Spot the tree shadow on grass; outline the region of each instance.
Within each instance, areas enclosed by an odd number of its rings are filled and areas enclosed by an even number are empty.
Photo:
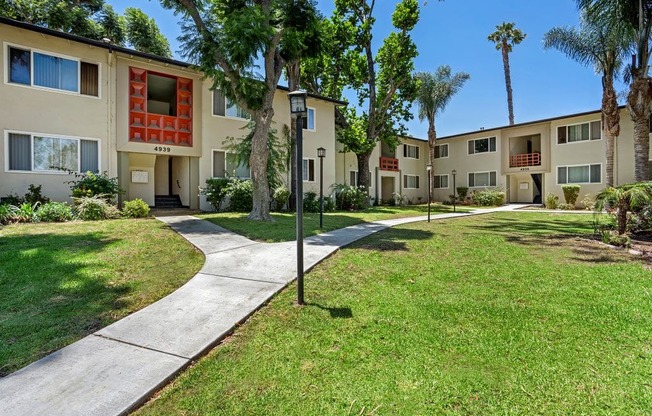
[[[63,233],[46,233],[3,236],[0,241],[0,323],[0,378],[32,362],[101,328],[114,320],[113,311],[126,307],[128,303],[124,299],[132,290],[128,285],[113,283],[114,277],[106,269],[105,265],[96,255],[118,240],[105,237],[101,232],[67,234]]]
[[[434,233],[430,231],[415,229],[399,229],[389,228],[374,234],[359,242],[353,245],[355,249],[363,249],[375,251],[409,251],[407,242],[411,240],[426,240],[432,238]]]
[[[578,218],[571,220],[565,218],[561,221],[550,220],[539,217],[531,219],[526,219],[525,217],[513,218],[503,217],[483,218],[483,220],[469,226],[469,228],[503,234],[519,233],[538,234],[576,234],[582,230],[586,230],[591,228],[593,217],[588,215],[584,216],[578,215]]]
[[[328,311],[331,317],[335,319],[348,319],[353,317],[352,310],[347,307],[341,308],[343,307],[329,307],[325,306],[315,303],[306,303],[307,306],[311,306],[316,307],[320,309]]]

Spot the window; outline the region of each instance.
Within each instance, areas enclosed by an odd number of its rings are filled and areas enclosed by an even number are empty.
[[[417,159],[419,159],[419,147],[417,146],[405,144],[404,147],[404,152],[403,156],[406,158]]]
[[[496,186],[496,171],[492,171],[490,172],[470,172],[468,175],[468,187],[483,187]]]
[[[468,141],[468,155],[474,154],[492,152],[496,152],[496,137],[490,137],[488,138],[476,139]]]
[[[434,149],[434,157],[435,159],[444,158],[448,158],[449,153],[448,152],[448,144],[445,144],[441,145],[436,145]]]
[[[601,121],[594,121],[585,123],[565,126],[559,126],[557,129],[557,136],[558,144],[562,144],[592,140],[601,140]]]
[[[449,188],[448,179],[449,178],[448,174],[444,174],[446,175],[435,175],[433,176],[434,182],[434,188],[437,189],[447,189]]]
[[[220,90],[213,90],[213,115],[230,117],[234,118],[249,119],[250,117],[248,113],[231,100],[223,95]]]
[[[358,171],[350,171],[349,184],[351,186],[357,186],[358,182]],[[370,186],[374,186],[372,185],[373,181],[373,178],[370,171],[368,172],[369,174]]]
[[[9,83],[40,87],[77,93],[90,96],[99,97],[99,68],[97,64],[82,62],[76,59],[59,57],[47,53],[18,48],[9,46]]]
[[[56,172],[79,171],[84,172],[88,171],[99,172],[99,148],[97,140],[91,140],[38,134],[18,133],[8,133],[7,139],[8,161],[8,171]]]
[[[310,107],[308,107],[306,112],[307,116],[302,118],[303,125],[303,129],[308,130],[314,131],[316,130],[315,123],[315,109]]]
[[[234,177],[241,178],[250,178],[250,168],[246,165],[237,165],[235,160],[234,155],[223,151],[215,150],[213,152],[213,177],[218,178]]]
[[[316,181],[315,180],[315,160],[313,159],[303,159],[302,170],[302,175],[303,181],[312,182]]]
[[[415,175],[404,175],[404,186],[402,186],[406,189],[419,189],[419,176]]]
[[[571,184],[594,183],[601,183],[601,164],[593,164],[589,165],[565,166],[558,166],[557,171],[557,184]]]

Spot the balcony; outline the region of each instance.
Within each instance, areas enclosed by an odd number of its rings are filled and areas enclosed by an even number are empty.
[[[537,152],[535,153],[531,153],[511,155],[510,158],[510,168],[520,167],[539,166],[541,165],[541,153]]]
[[[391,171],[397,171],[399,170],[399,166],[398,159],[389,157],[380,157],[380,170]]]

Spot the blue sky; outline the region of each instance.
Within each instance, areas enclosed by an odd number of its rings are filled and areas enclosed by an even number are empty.
[[[510,57],[516,123],[599,109],[601,100],[601,81],[592,68],[583,67],[554,50],[543,50],[542,43],[543,34],[554,26],[576,26],[579,19],[575,0],[549,0],[542,2],[515,0],[428,0],[421,10],[421,18],[413,33],[419,52],[415,63],[417,71],[434,71],[439,65],[448,64],[455,71],[465,71],[472,77],[436,121],[438,137],[509,124],[501,53],[486,38],[503,21],[513,21],[527,36],[524,42],[516,46]],[[176,39],[180,35],[179,20],[170,11],[164,10],[156,0],[134,2],[129,0],[108,0],[120,14],[128,6],[139,7],[156,20],[160,28],[169,40],[176,58],[181,59],[180,46]],[[397,2],[392,0],[377,0],[376,13],[377,22],[374,34],[375,46],[379,46],[391,29],[391,14]],[[427,122],[419,122],[414,108],[415,119],[408,124],[408,135],[426,138]],[[318,6],[325,15],[330,15],[334,6],[332,1],[318,0]],[[619,91],[627,89],[623,84],[617,84]],[[351,102],[356,102],[355,96],[345,97]]]

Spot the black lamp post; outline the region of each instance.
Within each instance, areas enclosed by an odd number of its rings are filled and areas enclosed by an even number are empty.
[[[457,197],[456,192],[456,176],[457,172],[454,168],[451,173],[452,173],[453,181],[453,197],[454,195],[453,202],[454,212],[456,212],[456,201]]]
[[[303,277],[304,273],[303,256],[303,181],[302,156],[302,137],[303,127],[302,118],[306,111],[306,97],[307,95],[305,91],[293,91],[288,94],[290,102],[290,114],[296,117],[296,160],[297,170],[301,172],[301,177],[298,177],[296,183],[296,208],[297,214],[296,219],[297,253],[297,302],[300,306],[304,304],[304,284]]]
[[[321,230],[323,227],[323,213],[324,209],[323,188],[323,160],[326,154],[326,149],[322,147],[317,149],[317,154],[320,160],[320,224],[319,226]]]
[[[431,198],[432,186],[432,182],[431,184],[432,176],[432,164],[429,163],[426,167],[428,176],[428,222],[432,221],[431,220],[431,204],[432,196]]]

